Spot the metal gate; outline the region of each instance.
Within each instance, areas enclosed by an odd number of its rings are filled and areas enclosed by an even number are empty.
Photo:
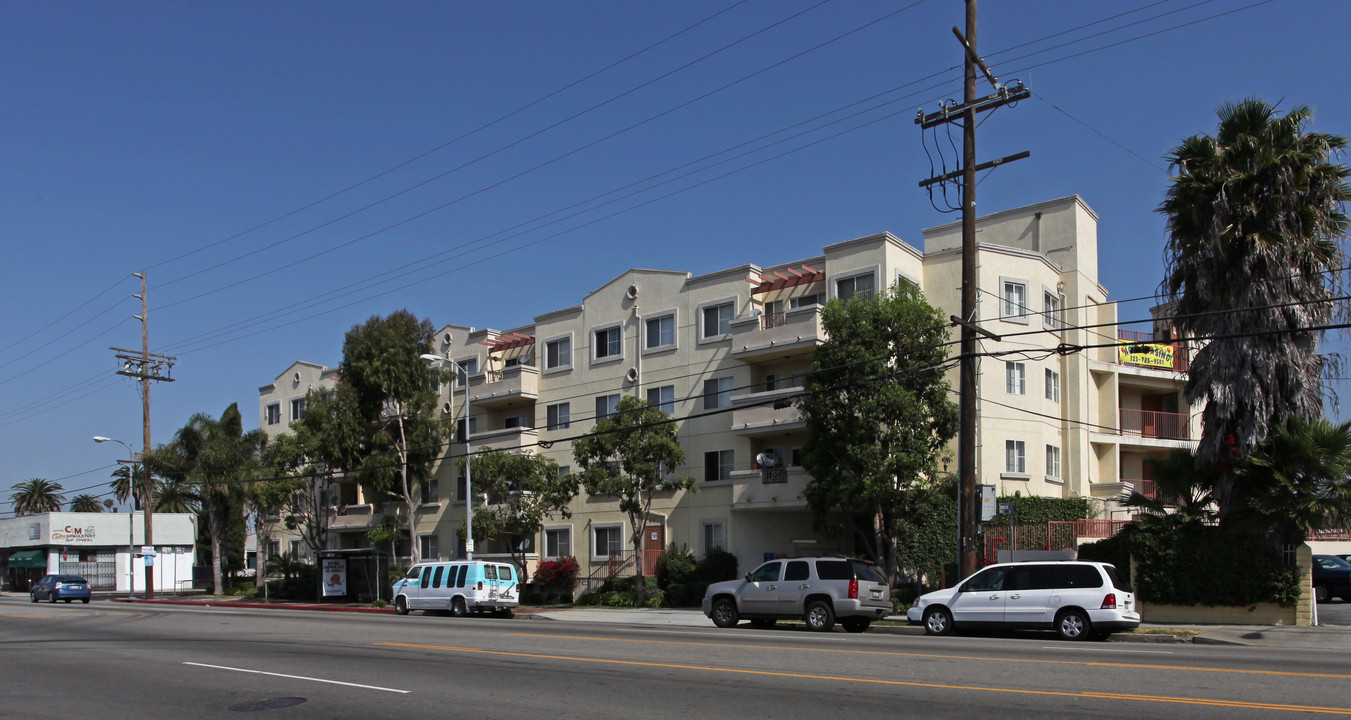
[[[115,589],[116,582],[115,554],[113,550],[98,550],[96,560],[90,561],[68,561],[64,560],[59,563],[60,573],[81,575],[87,579],[91,589]]]

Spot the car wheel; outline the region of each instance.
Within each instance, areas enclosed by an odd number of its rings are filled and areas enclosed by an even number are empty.
[[[925,611],[923,617],[923,623],[926,634],[936,636],[951,635],[954,629],[952,620],[946,608],[938,607],[932,607]]]
[[[739,621],[739,614],[734,602],[728,598],[719,598],[713,601],[711,608],[711,618],[716,626],[722,628],[731,628],[736,626]]]
[[[57,594],[53,592],[48,597],[49,602],[53,604],[57,603],[59,598],[58,598]]]
[[[63,601],[68,604],[72,603],[72,599],[70,598],[63,598]]]
[[[398,596],[395,601],[395,612],[399,615],[405,615],[409,614],[409,608],[405,596]]]
[[[776,624],[777,620],[772,618],[768,619],[760,618],[750,620],[750,624],[754,627],[760,629],[772,629]]]
[[[30,600],[33,604],[38,602],[38,598],[35,592],[30,592]]]
[[[1061,612],[1057,617],[1055,623],[1056,630],[1062,639],[1074,641],[1085,639],[1092,635],[1091,623],[1086,614],[1078,610],[1067,610]]]
[[[1314,585],[1314,593],[1316,602],[1323,603],[1327,602],[1330,598],[1330,594],[1327,588],[1321,585]]]
[[[468,609],[464,599],[459,597],[452,599],[450,611],[453,617],[461,618],[468,615]]]
[[[89,604],[90,600],[90,598],[82,598],[82,603],[85,604]]]
[[[840,623],[848,633],[861,633],[866,631],[870,626],[871,620],[867,618],[848,618],[840,620]]]
[[[829,603],[822,600],[815,600],[808,604],[804,618],[806,624],[809,630],[824,632],[833,629],[835,622],[835,616]]]
[[[495,610],[492,613],[495,618],[511,618],[513,615],[513,611],[509,608],[503,608]]]

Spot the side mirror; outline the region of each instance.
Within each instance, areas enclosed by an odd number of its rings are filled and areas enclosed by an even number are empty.
[[[745,576],[746,583],[747,582],[752,582],[752,578],[753,576],[751,572],[748,572]]]

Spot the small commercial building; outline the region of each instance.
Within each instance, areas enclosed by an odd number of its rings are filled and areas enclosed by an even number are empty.
[[[90,513],[57,512],[0,519],[0,576],[7,591],[25,592],[33,582],[50,573],[69,573],[84,576],[95,590],[132,592],[145,590],[146,563],[153,563],[153,580],[156,591],[169,592],[191,588],[195,558],[196,517],[188,513],[157,513],[152,516],[154,548],[144,547],[144,513]]]

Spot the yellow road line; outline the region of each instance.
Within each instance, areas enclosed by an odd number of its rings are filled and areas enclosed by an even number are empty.
[[[1063,665],[1129,669],[1184,671],[1330,679],[1351,679],[1351,674],[1305,673],[1271,670],[1261,670],[1165,665],[1111,662],[953,655],[809,647],[768,646],[727,643],[703,643],[684,641],[664,641],[641,639],[514,633],[513,636],[613,642],[629,642],[650,645],[660,644],[726,648],[765,649],[780,651],[831,653],[952,660]]]
[[[34,619],[49,619],[53,616],[44,616],[21,614],[0,613],[0,616],[5,617],[27,618]]]
[[[1052,691],[965,685],[795,673],[664,663],[502,651],[473,648],[403,643],[376,643],[377,646],[528,658],[696,671],[800,679],[847,682],[934,689],[958,690],[1085,699],[1130,700],[1137,701],[1300,712],[1351,715],[1351,708],[1293,705],[1239,701],[1221,698],[1213,699],[1142,695],[1121,693]]]

